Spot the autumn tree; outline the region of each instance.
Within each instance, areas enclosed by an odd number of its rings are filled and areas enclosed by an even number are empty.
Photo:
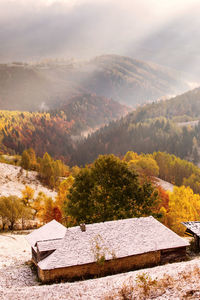
[[[136,159],[134,160],[130,160],[128,163],[129,168],[136,171],[142,175],[152,177],[150,176],[155,176],[157,177],[159,173],[159,168],[156,161],[153,159],[152,155],[138,155]]]
[[[190,177],[186,178],[183,179],[183,185],[188,186],[195,192],[193,193],[200,193],[200,174],[195,174],[193,173]]]
[[[139,159],[139,155],[136,153],[132,151],[128,151],[125,155],[123,159],[123,160],[127,162],[134,161]]]
[[[68,202],[65,211],[66,215],[72,216],[77,222],[77,223],[83,221],[88,223],[104,221],[123,218],[144,216],[151,214],[152,208],[156,203],[157,197],[157,193],[149,182],[140,185],[138,181],[138,177],[136,173],[128,169],[127,163],[112,155],[107,155],[103,156],[100,156],[94,163],[91,168],[82,168],[76,178],[68,196],[69,201]]]
[[[185,229],[181,222],[190,221],[199,221],[200,219],[200,195],[198,194],[194,194],[191,188],[182,186],[180,187],[174,187],[174,188],[173,192],[169,192],[169,211],[166,216],[167,217],[167,221],[170,228],[180,234],[184,233]]]
[[[65,165],[59,160],[54,161],[50,155],[46,152],[40,162],[39,174],[41,178],[46,184],[52,188],[55,188],[57,185],[59,177],[65,176],[69,173],[69,169],[68,166]]]
[[[21,165],[24,169],[29,170],[36,170],[38,169],[38,165],[36,155],[34,149],[30,148],[28,150],[24,150],[22,154],[21,161]]]
[[[22,200],[25,206],[30,207],[33,200],[35,191],[30,187],[31,186],[26,185],[24,190],[22,190]]]
[[[60,209],[56,204],[51,197],[48,197],[45,193],[41,192],[39,192],[37,197],[36,198],[33,202],[32,207],[35,211],[35,217],[37,217],[42,223],[46,223],[54,219],[58,220],[56,221],[61,221],[62,217],[62,214]]]
[[[22,230],[24,227],[25,220],[28,216],[29,217],[33,215],[32,206],[34,195],[35,191],[29,186],[26,185],[24,190],[22,190],[22,196],[21,200],[23,204],[26,208],[26,210],[24,210],[24,213],[22,217]]]
[[[47,223],[54,219],[54,206],[53,199],[50,197],[45,197],[45,200],[43,208],[43,214],[42,218],[44,223]]]
[[[10,228],[12,231],[16,222],[16,221],[23,217],[23,218],[27,217],[26,218],[30,217],[30,209],[25,206],[21,200],[16,196],[7,196],[9,197],[2,196],[4,197],[0,197],[0,216],[2,217],[4,224],[6,221],[7,225],[8,223]]]
[[[39,220],[43,222],[44,208],[47,197],[44,192],[39,192],[37,196],[34,200],[32,204],[32,208],[34,209],[35,213],[35,217],[39,219]]]
[[[30,168],[30,164],[31,164],[30,158],[27,151],[25,151],[27,150],[23,151],[21,161],[21,167],[27,170],[31,169]]]
[[[157,187],[158,195],[158,205],[152,211],[158,215],[159,215],[159,220],[164,224],[167,226],[169,226],[168,224],[168,220],[167,215],[169,211],[169,196],[168,192],[164,190],[161,186],[159,186]]]
[[[55,202],[58,207],[63,214],[64,214],[64,203],[66,206],[66,202],[68,202],[68,197],[69,191],[72,186],[74,182],[74,177],[70,175],[71,176],[69,176],[59,184],[58,190],[56,198],[56,202]]]
[[[51,156],[46,152],[43,157],[40,163],[40,167],[39,172],[40,177],[48,183],[50,184],[51,180],[51,179],[53,176],[53,164]]]
[[[70,169],[70,173],[74,178],[77,174],[78,176],[78,174],[80,170],[80,168],[76,165],[74,166]]]

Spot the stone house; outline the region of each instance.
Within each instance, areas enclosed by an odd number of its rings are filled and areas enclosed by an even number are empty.
[[[101,275],[112,274],[120,272],[125,272],[143,267],[152,266],[162,263],[183,260],[186,256],[186,247],[190,244],[152,217],[143,217],[141,218],[136,218],[105,222],[79,226],[66,228],[55,221],[52,221],[27,236],[27,239],[31,245],[33,254],[32,258],[37,266],[39,278],[44,282],[57,280],[62,278],[68,280],[80,278],[86,278]]]

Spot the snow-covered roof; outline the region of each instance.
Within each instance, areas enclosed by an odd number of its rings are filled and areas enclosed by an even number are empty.
[[[62,243],[62,239],[55,239],[53,240],[41,241],[37,242],[36,246],[39,251],[39,252],[48,251],[54,250],[58,248]]]
[[[182,247],[190,245],[186,241],[152,217],[143,217],[141,218],[136,218],[98,223],[86,225],[86,231],[82,232],[79,226],[68,228],[60,246],[50,255],[38,263],[38,265],[41,269],[46,270],[85,264],[91,263],[97,261],[97,257],[104,256],[106,260],[114,258],[119,258],[165,249]]]
[[[26,238],[30,245],[36,250],[35,245],[36,247],[36,243],[40,241],[44,241],[56,239],[62,239],[65,235],[66,231],[66,227],[61,224],[55,220],[52,220],[52,221],[46,224],[38,229],[35,230],[31,233],[26,236]]]
[[[183,225],[193,233],[199,236],[200,238],[200,222],[198,221],[191,221],[187,222],[182,222]]]

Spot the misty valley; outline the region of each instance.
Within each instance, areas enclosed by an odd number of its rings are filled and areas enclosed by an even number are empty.
[[[200,299],[199,277],[200,273],[200,131],[199,31],[199,0],[186,1],[128,0],[121,1],[63,0],[13,1],[1,0],[0,5],[0,222],[0,299],[97,299],[101,300],[144,299]]]

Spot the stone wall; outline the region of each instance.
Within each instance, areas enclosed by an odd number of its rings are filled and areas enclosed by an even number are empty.
[[[38,266],[38,275],[41,281],[45,282],[49,282],[61,279],[69,280],[81,278],[87,278],[95,276],[102,276],[121,272],[125,272],[136,269],[153,266],[163,263],[182,260],[186,258],[186,247],[180,247],[182,248],[169,249],[151,252],[145,253],[143,254],[114,259],[100,263],[95,262],[87,264],[49,270],[41,270]]]
[[[123,258],[114,259],[100,263],[102,264],[96,262],[83,265],[61,268],[50,270],[42,270],[38,267],[38,275],[40,279],[44,282],[52,281],[63,278],[69,280],[79,278],[87,278],[93,276],[103,276],[107,274],[114,274],[120,272],[124,272],[128,271],[142,267],[157,265],[160,261],[160,250],[155,252],[151,252],[139,255],[136,255]]]
[[[172,249],[161,250],[161,261],[159,262],[163,263],[179,261],[184,260],[186,257],[186,247],[182,247],[178,248]]]
[[[32,257],[32,261],[37,267],[37,252],[32,248],[31,247]]]

